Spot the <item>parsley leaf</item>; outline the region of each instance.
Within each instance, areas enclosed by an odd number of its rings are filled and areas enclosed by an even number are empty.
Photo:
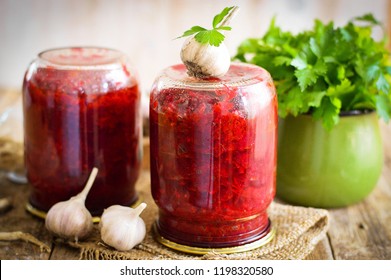
[[[339,112],[354,110],[376,110],[379,116],[386,121],[391,120],[391,57],[386,45],[385,35],[381,41],[375,41],[372,37],[373,27],[382,27],[381,23],[371,13],[350,20],[345,26],[335,27],[333,22],[325,23],[315,19],[312,29],[303,31],[295,35],[282,29],[275,24],[277,19],[273,18],[265,35],[259,38],[248,38],[240,44],[234,59],[258,65],[269,71],[272,76],[276,86],[279,105],[279,116],[283,118],[290,114],[295,116],[299,114],[311,113],[315,119],[322,120],[324,126],[329,129],[339,122]]]
[[[387,122],[390,120],[391,112],[391,102],[389,98],[385,95],[379,95],[375,97],[376,104],[376,108],[380,116]]]
[[[219,31],[230,31],[232,28],[229,26],[225,26],[229,13],[234,11],[232,10],[237,7],[233,6],[224,8],[222,12],[215,16],[212,23],[213,29],[207,29],[200,26],[194,26],[184,32],[181,36],[176,38],[176,39],[185,37],[190,36],[195,34],[194,38],[198,42],[202,44],[207,44],[218,47],[224,40],[225,38],[224,34]]]
[[[228,7],[224,8],[222,12],[214,17],[213,22],[213,27],[214,29],[218,28],[218,24],[220,24],[229,13],[234,7],[232,6],[233,7]]]
[[[209,44],[212,46],[219,46],[220,44],[224,39],[224,35],[217,31],[217,30],[211,29],[213,30],[207,30],[198,32],[195,36],[195,38],[199,43],[204,44],[208,43]]]
[[[331,98],[326,96],[322,99],[321,106],[317,107],[314,111],[313,115],[315,119],[322,119],[325,128],[330,129],[339,122],[339,115],[341,104],[341,103],[338,98]]]
[[[366,14],[360,17],[356,17],[355,20],[360,21],[368,22],[373,24],[375,25],[379,25],[382,23],[376,19],[372,14]]]
[[[198,26],[193,26],[192,28],[184,32],[184,35],[183,33],[182,37],[187,36],[189,36],[199,32],[206,31],[206,29],[202,27]]]

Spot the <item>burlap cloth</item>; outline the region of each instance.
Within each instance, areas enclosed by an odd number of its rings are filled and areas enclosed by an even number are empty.
[[[153,236],[152,226],[156,219],[158,210],[150,194],[150,180],[149,171],[144,169],[137,184],[137,189],[143,201],[147,203],[147,207],[141,215],[145,222],[147,227],[147,233],[143,242],[131,250],[126,252],[120,252],[104,244],[100,237],[98,225],[94,225],[94,231],[88,239],[79,243],[69,242],[67,244],[80,250],[80,259],[132,259],[136,260],[159,259],[208,259],[212,260],[255,259],[283,260],[284,259],[304,259],[314,248],[317,243],[325,237],[329,224],[329,215],[327,210],[286,205],[274,201],[268,210],[269,216],[276,233],[272,241],[257,249],[248,252],[229,254],[219,254],[212,251],[204,255],[192,255],[176,251],[168,248],[156,242]],[[13,170],[20,169],[22,164],[22,145],[0,139],[0,168],[5,168],[9,170]]]

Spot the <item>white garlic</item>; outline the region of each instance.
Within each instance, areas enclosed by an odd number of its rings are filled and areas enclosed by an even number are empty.
[[[192,76],[198,78],[203,78],[211,76],[214,77],[220,77],[224,75],[228,70],[230,66],[230,57],[229,52],[225,44],[221,43],[218,47],[207,44],[202,44],[196,41],[197,40],[193,36],[186,39],[182,47],[180,55],[182,61],[185,65],[188,71],[189,76]]]
[[[199,26],[194,26],[189,30],[188,30],[180,37],[185,37],[194,34],[185,41],[182,47],[180,55],[182,61],[185,65],[188,71],[188,75],[198,78],[216,77],[220,77],[226,74],[229,69],[231,60],[228,49],[222,41],[217,40],[210,41],[211,37],[205,43],[205,34],[200,41],[200,37],[196,37],[203,32],[214,32],[220,34],[220,35],[224,41],[225,36],[223,35],[225,30],[230,30],[229,23],[239,10],[238,6],[226,7],[220,14],[219,14],[214,17],[213,22],[213,30],[208,30]]]
[[[127,251],[131,249],[142,242],[145,237],[146,231],[146,226],[140,215],[147,205],[142,203],[134,209],[129,207],[114,205],[104,210],[100,222],[100,231],[102,240],[108,245],[109,245],[120,251]]]
[[[97,175],[98,169],[94,167],[84,188],[79,194],[66,201],[58,202],[49,209],[45,219],[45,225],[48,230],[59,237],[66,239],[73,239],[77,242],[87,237],[91,233],[93,226],[92,216],[85,206],[85,200]]]

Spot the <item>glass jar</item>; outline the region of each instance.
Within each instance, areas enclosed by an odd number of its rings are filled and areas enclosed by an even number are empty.
[[[240,252],[258,247],[271,239],[273,231],[266,211],[275,196],[276,176],[277,119],[277,100],[273,82],[268,72],[257,66],[239,63],[233,63],[225,77],[200,80],[188,76],[184,64],[167,67],[156,80],[151,91],[150,106],[151,191],[154,199],[159,208],[159,217],[155,226],[158,241],[169,247],[191,253],[205,253],[211,248],[221,252]]]
[[[80,192],[83,188],[93,167],[97,167],[99,172],[86,201],[86,205],[92,215],[100,215],[104,209],[114,204],[130,205],[138,199],[135,189],[135,183],[138,177],[141,161],[141,125],[139,85],[137,76],[127,57],[119,51],[103,48],[85,47],[54,49],[42,52],[31,64],[26,72],[23,87],[24,130],[25,161],[27,177],[31,187],[28,209],[32,212],[39,215],[46,212],[55,203],[66,200]]]

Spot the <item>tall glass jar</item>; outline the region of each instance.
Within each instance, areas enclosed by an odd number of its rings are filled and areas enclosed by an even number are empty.
[[[137,200],[135,184],[139,174],[141,159],[141,124],[139,84],[135,71],[124,54],[115,50],[103,48],[85,47],[54,49],[42,52],[31,64],[26,72],[23,87],[25,164],[28,179],[31,186],[31,195],[29,199],[28,209],[35,214],[45,212],[56,202],[66,200],[80,192],[85,184],[93,167],[100,170],[86,201],[86,206],[93,215],[100,215],[104,209],[114,204],[130,205]]]
[[[225,77],[200,80],[188,76],[184,64],[167,67],[156,80],[152,88],[150,103],[151,188],[153,197],[159,208],[159,218],[155,225],[158,241],[172,248],[192,253],[204,253],[212,248],[222,252],[239,252],[259,247],[270,239],[273,233],[267,213],[267,209],[275,196],[276,174],[277,119],[277,103],[276,94],[272,79],[267,71],[257,66],[237,63],[233,63]]]

